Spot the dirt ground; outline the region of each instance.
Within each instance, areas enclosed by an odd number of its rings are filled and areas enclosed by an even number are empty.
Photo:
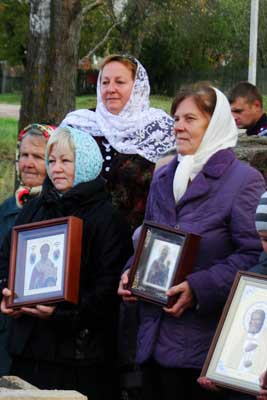
[[[19,114],[20,106],[18,105],[4,104],[0,104],[0,118],[14,118],[18,119],[19,118]]]

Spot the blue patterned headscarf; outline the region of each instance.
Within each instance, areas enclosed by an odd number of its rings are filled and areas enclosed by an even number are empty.
[[[74,149],[75,163],[75,174],[73,187],[80,183],[85,182],[91,181],[98,177],[101,172],[102,168],[103,160],[101,152],[94,138],[83,131],[69,127],[65,128],[58,128],[51,137],[48,142],[48,146],[51,144],[60,142],[60,136],[64,134],[69,134],[71,139],[70,141],[73,145]],[[46,167],[49,176],[49,171],[48,154],[46,154]]]

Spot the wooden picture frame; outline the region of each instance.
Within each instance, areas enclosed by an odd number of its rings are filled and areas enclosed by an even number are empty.
[[[149,221],[145,221],[142,228],[137,248],[131,268],[130,267],[128,288],[133,294],[143,300],[151,302],[160,305],[170,307],[176,300],[175,296],[170,297],[165,294],[169,288],[182,282],[188,274],[192,272],[195,257],[200,236],[190,233],[186,233],[179,230],[155,223]]]
[[[207,377],[219,386],[225,387],[242,392],[257,396],[260,390],[259,380],[260,374],[267,370],[267,276],[254,273],[244,272],[239,271],[236,276],[226,303],[214,337],[201,373],[201,376]]]
[[[12,293],[8,301],[7,307],[16,308],[24,306],[33,306],[40,304],[52,303],[62,301],[68,301],[74,303],[78,303],[82,233],[83,221],[77,217],[71,216],[26,224],[13,227],[12,232],[8,287]]]

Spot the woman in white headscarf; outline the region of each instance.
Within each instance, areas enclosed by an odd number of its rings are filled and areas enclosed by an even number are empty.
[[[169,308],[163,308],[144,302],[140,304],[140,322],[137,345],[137,362],[143,366],[145,376],[144,383],[145,399],[162,400],[167,398],[208,400],[221,398],[221,394],[207,391],[198,385],[197,380],[205,359],[222,310],[237,270],[246,270],[253,266],[260,254],[261,246],[255,229],[254,216],[259,199],[264,190],[264,180],[259,172],[237,159],[233,151],[237,141],[238,133],[227,99],[219,90],[206,85],[197,85],[180,90],[172,105],[172,114],[174,118],[174,133],[176,141],[178,157],[154,173],[146,209],[146,219],[185,231],[199,234],[201,238],[193,270],[181,284],[172,287],[166,292],[170,296],[178,296],[175,304]],[[132,293],[124,288],[129,279],[127,270],[122,276],[118,293],[126,300],[133,300]]]
[[[107,180],[112,196],[114,205],[124,213],[134,230],[142,221],[144,213],[146,199],[155,163],[164,153],[174,146],[174,139],[172,134],[173,120],[170,116],[160,109],[150,108],[149,102],[150,86],[146,70],[138,60],[130,56],[118,55],[113,55],[106,58],[101,67],[97,84],[97,106],[95,111],[84,109],[69,113],[62,122],[61,126],[71,125],[84,131],[94,136],[101,150],[104,161],[102,174]]]

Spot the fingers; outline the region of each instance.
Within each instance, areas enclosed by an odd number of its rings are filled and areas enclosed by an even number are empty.
[[[260,375],[259,382],[260,380],[260,385],[262,389],[267,389],[267,371],[265,371]]]
[[[129,276],[129,269],[122,274],[119,286],[117,294],[123,298],[123,301],[128,301],[132,302],[137,300],[138,299],[134,296],[132,294],[130,290],[126,289],[129,281],[128,274]]]
[[[180,294],[182,290],[181,289],[181,285],[175,285],[177,286],[172,286],[171,288],[167,289],[169,290],[165,293],[169,296],[174,296]]]
[[[183,302],[178,300],[174,305],[170,308],[163,307],[164,311],[169,314],[175,317],[180,317],[187,307],[184,307],[186,306],[182,303]]]
[[[197,381],[200,385],[202,387],[207,390],[215,392],[218,392],[220,390],[216,385],[216,384],[212,382],[209,378],[205,377],[199,377],[197,380]]]
[[[194,298],[193,293],[188,283],[188,282],[185,281],[180,284],[172,287],[167,291],[167,295],[170,296],[179,295],[178,299],[177,300],[173,306],[169,308],[164,308],[165,312],[171,315],[176,317],[180,317],[187,308],[189,308],[193,307],[194,303]]]
[[[55,310],[55,306],[36,305],[36,307],[22,307],[21,309],[22,313],[36,317],[42,319],[46,319],[50,317],[54,311]]]
[[[3,296],[0,307],[2,313],[8,316],[15,317],[15,318],[20,316],[21,314],[20,310],[14,310],[13,308],[7,307],[8,297],[10,297],[12,293],[8,288],[4,288],[2,291]]]

